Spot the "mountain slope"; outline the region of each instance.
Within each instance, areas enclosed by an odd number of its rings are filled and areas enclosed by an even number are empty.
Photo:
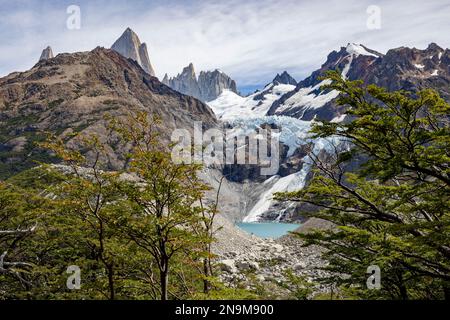
[[[320,78],[329,70],[339,69],[344,77],[350,80],[362,79],[366,84],[375,84],[391,90],[407,90],[414,91],[424,88],[435,88],[448,101],[450,101],[450,72],[449,68],[450,58],[450,50],[441,48],[433,43],[423,50],[403,47],[390,50],[384,55],[361,45],[351,44],[329,54],[326,61],[321,68],[315,71],[307,78],[299,83],[294,91],[287,93],[273,104],[268,112],[269,115],[286,115],[309,121],[315,117],[326,120],[340,119],[345,110],[334,105],[334,100],[337,96],[337,92],[329,92],[319,89],[324,83]]]
[[[34,159],[47,160],[48,156],[35,146],[34,142],[44,139],[43,131],[50,131],[59,135],[66,135],[71,132],[95,133],[106,141],[107,131],[104,115],[108,113],[116,117],[124,116],[131,111],[147,111],[158,115],[162,120],[160,131],[163,139],[168,140],[174,128],[193,128],[193,121],[202,121],[206,127],[215,125],[216,119],[210,108],[198,100],[175,91],[149,75],[135,62],[124,57],[112,50],[98,48],[90,52],[67,54],[61,54],[52,59],[41,61],[29,71],[21,73],[14,73],[0,80],[0,176],[4,177],[34,165]],[[114,150],[115,146],[110,146],[108,164],[113,169],[120,168],[123,163],[123,150]]]

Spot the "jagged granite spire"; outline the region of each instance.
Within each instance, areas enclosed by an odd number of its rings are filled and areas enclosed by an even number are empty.
[[[39,61],[47,60],[50,59],[54,57],[52,49],[49,45],[48,47],[43,50],[41,55]]]
[[[200,88],[202,100],[207,102],[214,100],[225,90],[229,90],[237,94],[237,87],[236,82],[224,73],[216,69],[217,70],[211,71],[201,72],[199,76],[198,83]]]
[[[184,68],[182,72],[173,78],[168,80],[168,85],[175,90],[180,92],[194,97],[201,100],[201,94],[193,64],[191,63],[186,67]]]
[[[155,72],[152,66],[149,58],[148,51],[146,43],[142,43],[140,47],[139,48],[139,55],[141,59],[141,62],[143,69],[147,71],[150,75],[155,76]]]
[[[175,90],[199,99],[205,102],[214,100],[225,90],[229,90],[237,93],[237,89],[236,82],[224,73],[218,70],[212,71],[202,71],[197,79],[193,64],[191,63],[186,67],[184,68],[182,72],[175,77],[169,79],[166,73],[162,82]]]
[[[281,74],[277,74],[275,78],[273,79],[273,83],[286,84],[293,85],[297,85],[297,81],[286,71],[285,71],[280,75]]]
[[[153,76],[155,76],[155,72],[151,64],[148,53],[147,46],[145,43],[141,43],[139,38],[135,32],[128,27],[118,40],[112,45],[111,49],[112,49],[127,58],[131,59],[135,61],[148,73]]]
[[[167,72],[161,82],[164,84],[169,86],[170,85],[170,81]]]

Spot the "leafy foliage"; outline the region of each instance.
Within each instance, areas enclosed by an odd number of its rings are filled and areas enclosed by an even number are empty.
[[[162,145],[155,130],[158,120],[140,112],[120,121],[110,119],[112,133],[121,138],[120,142],[130,147],[128,166],[123,172],[105,172],[107,157],[104,144],[95,136],[77,136],[78,143],[69,147],[66,141],[54,136],[39,144],[40,148],[48,150],[63,161],[60,165],[42,165],[14,176],[0,185],[0,254],[2,258],[0,266],[0,299],[183,299],[195,297],[205,299],[231,293],[235,298],[245,296],[240,291],[224,288],[213,275],[211,245],[214,235],[213,223],[217,210],[217,204],[208,207],[204,204],[203,193],[210,188],[200,181],[197,175],[200,165],[176,164],[172,162],[169,146]],[[81,289],[69,290],[66,283],[68,277],[67,268],[72,265],[81,269]]]
[[[327,220],[334,224],[336,228],[298,235],[309,244],[317,244],[328,249],[325,257],[329,262],[327,269],[332,275],[321,279],[325,283],[334,284],[356,297],[367,298],[422,299],[450,298],[450,128],[449,123],[450,107],[434,90],[426,90],[415,93],[401,91],[389,92],[374,85],[364,86],[362,81],[346,81],[335,71],[327,74],[332,83],[326,87],[342,92],[337,103],[346,107],[350,120],[342,123],[317,122],[311,131],[318,137],[339,137],[340,143],[336,148],[336,154],[327,157],[310,153],[316,168],[312,182],[304,190],[278,195],[279,199],[302,202],[314,205],[318,210],[303,214]],[[367,268],[371,265],[378,265],[382,271],[381,290],[368,290],[366,286]],[[361,167],[351,173],[349,163],[361,163]]]

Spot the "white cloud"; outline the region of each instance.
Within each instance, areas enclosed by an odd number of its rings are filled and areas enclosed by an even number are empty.
[[[67,4],[40,4],[16,6],[2,14],[0,37],[4,40],[0,44],[0,75],[16,70],[25,70],[35,63],[44,47],[51,44],[55,52],[69,52],[89,50],[99,45],[109,47],[128,25],[133,28],[148,45],[151,59],[157,73],[161,78],[166,72],[173,76],[191,61],[198,70],[219,68],[237,80],[239,85],[263,84],[271,80],[276,73],[286,69],[298,78],[304,77],[323,63],[328,53],[350,42],[362,43],[373,49],[383,52],[393,47],[406,46],[426,47],[427,43],[434,42],[448,48],[450,40],[444,30],[450,30],[450,3],[445,4],[440,0],[423,2],[417,0],[391,1],[375,1],[381,8],[382,25],[380,30],[369,30],[366,25],[367,7],[375,2],[354,0],[342,1],[249,0],[243,1],[231,0],[227,1],[167,1],[147,3],[138,1],[119,1],[109,2],[99,1],[79,2],[82,12],[82,29],[75,31],[66,30],[65,25]],[[0,0],[1,8],[8,7],[9,2]]]

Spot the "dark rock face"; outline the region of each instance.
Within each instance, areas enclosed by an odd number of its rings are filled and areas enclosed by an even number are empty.
[[[295,86],[298,84],[296,80],[285,71],[281,74],[277,74],[275,78],[273,79],[271,83],[267,84],[262,91],[258,91],[254,93],[260,92],[259,93],[254,95],[253,100],[257,101],[261,101],[259,103],[260,106],[263,102],[263,101],[268,94],[270,95],[274,93],[274,87],[279,85],[282,84]],[[283,93],[276,93],[280,95]]]
[[[45,161],[49,160],[44,151],[37,148],[34,142],[45,139],[44,131],[49,131],[61,136],[65,136],[73,131],[82,134],[96,134],[101,141],[109,143],[107,164],[109,169],[120,169],[125,162],[124,154],[128,151],[119,143],[110,143],[105,117],[106,113],[118,119],[132,112],[143,111],[158,115],[163,123],[158,129],[164,142],[169,141],[173,130],[179,128],[192,130],[195,121],[202,121],[205,128],[215,126],[216,120],[212,110],[201,101],[173,90],[145,72],[135,61],[126,58],[112,50],[98,48],[90,52],[67,54],[60,54],[53,59],[41,61],[30,70],[22,73],[15,73],[0,79],[0,119],[2,123],[0,133],[0,148],[9,152],[3,152],[0,161],[0,177],[6,177],[28,167],[35,166],[34,160]],[[75,137],[69,143],[76,145],[78,143]],[[9,143],[14,138],[15,144]]]
[[[52,49],[49,45],[48,47],[43,50],[39,60],[40,61],[51,59],[54,57]]]
[[[284,71],[281,75],[279,74],[276,75],[272,82],[275,83],[282,84],[297,85],[297,81],[286,71]]]
[[[218,70],[214,71],[209,71],[205,72],[203,71],[200,73],[198,81],[200,89],[201,95],[201,99],[204,101],[211,101],[215,99],[225,90],[229,90],[237,94],[237,89],[236,82],[229,77],[229,76]]]
[[[309,77],[299,83],[294,91],[287,93],[272,105],[268,112],[269,115],[288,115],[304,120],[310,120],[315,117],[329,121],[345,112],[344,108],[336,106],[335,97],[329,100],[325,99],[325,95],[330,92],[321,90],[319,77],[323,76],[326,71],[338,69],[342,72],[342,76],[350,80],[362,79],[365,84],[375,84],[391,90],[408,90],[415,91],[425,88],[434,88],[448,101],[450,101],[450,50],[442,48],[432,42],[425,50],[403,47],[390,50],[384,55],[361,45],[350,44],[346,47],[342,47],[339,51],[334,51],[329,54],[325,63]],[[312,98],[324,103],[317,105],[312,105],[304,102]],[[303,96],[308,99],[298,99]]]
[[[205,72],[201,71],[198,80],[192,63],[183,69],[182,73],[173,78],[168,78],[167,73],[162,81],[163,83],[180,92],[194,97],[206,102],[214,100],[225,90],[230,90],[237,93],[237,89],[236,82],[219,70]]]
[[[112,45],[111,49],[119,53],[125,57],[133,60],[137,62],[146,72],[152,76],[155,76],[155,72],[152,66],[150,61],[146,44],[140,42],[139,38],[135,32],[128,27],[118,40]]]
[[[403,47],[396,49],[389,50],[384,57],[370,68],[370,72],[368,72],[361,77],[366,83],[373,83],[385,87],[389,90],[399,90],[401,89],[415,91],[425,88],[432,88],[437,90],[443,97],[446,101],[450,101],[450,50],[441,48],[432,42],[425,50]]]

